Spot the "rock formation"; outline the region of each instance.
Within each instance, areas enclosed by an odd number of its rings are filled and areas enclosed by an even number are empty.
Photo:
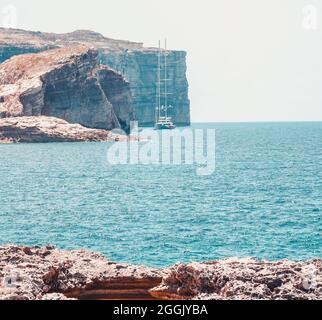
[[[109,130],[122,127],[125,131],[129,131],[130,121],[135,120],[132,106],[132,102],[129,84],[120,74],[107,67],[98,65],[97,51],[86,47],[66,47],[58,49],[54,49],[35,54],[27,54],[13,57],[0,65],[0,117],[47,116],[60,118],[72,123],[78,123],[89,128],[104,129]]]
[[[21,30],[0,28],[0,63],[17,54],[42,51],[54,48],[83,45],[96,48],[99,53],[99,57],[100,61],[121,73],[130,83],[133,99],[134,110],[140,125],[150,125],[154,123],[155,115],[155,102],[157,75],[157,48],[146,48],[140,43],[118,40],[107,38],[98,33],[90,31],[81,30],[66,34],[59,34],[35,32]],[[169,51],[168,60],[168,75],[171,80],[169,83],[169,92],[173,93],[169,99],[169,103],[175,107],[169,111],[177,125],[190,125],[190,104],[188,96],[188,84],[186,74],[186,53],[183,51]]]
[[[203,263],[179,264],[164,270],[111,262],[99,254],[83,250],[73,251],[56,250],[52,245],[44,248],[8,245],[0,248],[0,299],[19,300],[23,299],[34,300],[91,299],[210,299],[218,300],[241,299],[279,299],[283,300],[296,299],[322,299],[322,260],[316,260],[304,262],[293,262],[285,260],[278,262],[267,262],[263,261],[230,259]]]
[[[56,250],[51,245],[43,249],[13,246],[0,247],[0,299],[9,299],[13,300],[20,299],[28,300],[41,299],[65,299],[69,298],[88,299],[97,299],[101,298],[112,299],[152,299],[148,291],[162,282],[162,272],[149,268],[109,262],[101,255],[82,250],[76,251],[68,251]]]
[[[20,142],[24,143],[33,142],[31,143],[63,142],[91,142],[114,141],[120,141],[123,139],[127,139],[126,136],[115,135],[108,131],[104,130],[86,128],[78,124],[70,124],[64,120],[53,117],[40,116],[38,117],[16,117],[0,119],[0,143],[16,143]]]
[[[149,291],[155,298],[178,299],[197,299],[220,300],[298,300],[302,299],[307,300],[322,299],[322,260],[316,260],[304,262],[294,262],[286,260],[276,262],[258,261],[254,259],[228,259],[224,260],[201,263],[179,264],[174,266],[169,269],[160,286]]]

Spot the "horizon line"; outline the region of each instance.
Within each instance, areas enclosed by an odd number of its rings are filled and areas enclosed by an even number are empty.
[[[322,124],[322,119],[320,120],[257,120],[251,121],[253,120],[247,121],[191,121],[191,124],[206,123],[304,123],[302,122],[313,123],[311,122],[317,123],[321,122]]]

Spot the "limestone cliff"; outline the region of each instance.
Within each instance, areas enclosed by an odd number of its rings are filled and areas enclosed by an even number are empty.
[[[158,62],[156,50],[142,50],[138,51],[126,50],[113,52],[100,51],[100,58],[103,63],[114,68],[124,75],[132,85],[132,89],[134,100],[134,108],[138,119],[141,125],[153,125],[155,120],[156,85],[157,81],[157,70]],[[174,120],[175,124],[181,126],[190,125],[190,103],[188,97],[188,83],[186,77],[186,53],[181,51],[170,51],[167,57],[168,65],[168,90],[170,94],[168,98],[168,103],[174,107],[168,110]]]
[[[40,53],[15,56],[0,65],[0,117],[45,116],[55,117],[63,119],[70,123],[77,123],[89,128],[104,129],[109,130],[121,127],[128,132],[130,121],[135,120],[132,106],[132,99],[129,84],[120,74],[109,68],[98,64],[98,51],[83,46],[79,47],[74,46],[48,50]]]
[[[0,29],[0,62],[4,61],[14,55],[29,52],[37,52],[49,49],[74,45],[83,45],[96,48],[99,53],[99,58],[101,62],[120,72],[129,81],[133,98],[133,105],[137,118],[141,125],[150,125],[154,123],[155,115],[155,102],[157,75],[157,48],[145,48],[142,43],[132,42],[107,38],[98,33],[90,31],[81,30],[65,34],[59,34],[35,32],[12,29]],[[188,96],[188,83],[186,75],[186,53],[183,51],[170,51],[168,59],[169,65],[169,77],[171,81],[169,84],[169,91],[171,94],[169,101],[174,107],[170,112],[174,120],[177,125],[190,125],[190,104]]]

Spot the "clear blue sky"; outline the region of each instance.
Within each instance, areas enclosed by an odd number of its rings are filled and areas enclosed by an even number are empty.
[[[188,54],[188,72],[193,121],[277,121],[322,120],[322,21],[322,2],[317,0],[203,0],[195,1],[173,0],[93,0],[89,1],[65,0],[46,1],[40,0],[1,0],[0,8],[12,3],[17,9],[17,27],[33,30],[60,32],[68,32],[78,29],[91,29],[110,37],[144,42],[147,46],[156,45],[159,38],[167,36],[170,48],[187,50]],[[317,30],[306,30],[303,26],[303,7],[314,4],[317,10]]]

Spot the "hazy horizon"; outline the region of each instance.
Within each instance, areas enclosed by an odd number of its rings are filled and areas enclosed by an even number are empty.
[[[16,28],[38,31],[63,33],[81,29],[93,30],[111,38],[141,42],[146,46],[156,46],[159,39],[167,38],[170,49],[183,50],[187,51],[188,77],[190,88],[192,122],[249,122],[322,121],[322,40],[322,27],[319,23],[319,18],[322,12],[322,4],[315,0],[263,0],[203,0],[193,3],[165,0],[161,2],[146,0],[135,0],[79,1],[73,0],[67,1],[57,0],[53,3],[37,0],[22,1],[16,0],[3,1],[0,6],[1,22],[5,17],[4,7],[10,5],[16,6],[17,14]],[[303,24],[309,4],[316,9],[316,26],[308,30]]]

